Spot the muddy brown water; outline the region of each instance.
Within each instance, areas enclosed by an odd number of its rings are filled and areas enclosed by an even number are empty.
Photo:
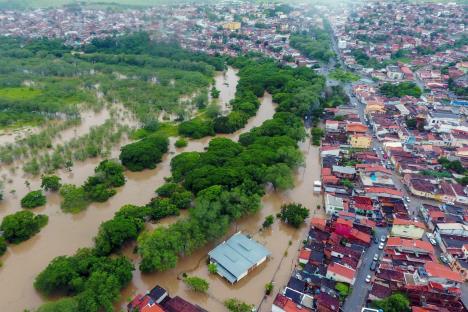
[[[53,143],[62,143],[72,139],[73,137],[77,136],[81,136],[89,132],[90,128],[101,125],[110,117],[110,112],[105,108],[104,108],[98,112],[88,111],[81,113],[81,120],[80,124],[69,128],[64,130],[60,134],[60,138],[55,139]],[[0,135],[0,146],[10,143],[15,143],[20,139],[24,138],[29,135],[37,133],[42,129],[39,127],[25,127],[27,128],[18,129],[13,131],[1,132]]]
[[[118,304],[123,306],[135,293],[143,293],[157,284],[167,288],[171,295],[179,295],[211,311],[219,311],[223,310],[221,301],[229,297],[237,297],[253,304],[259,304],[263,296],[264,286],[272,277],[281,262],[281,269],[276,275],[275,281],[280,285],[287,281],[298,247],[297,243],[303,239],[307,226],[297,231],[277,222],[268,231],[257,233],[266,215],[277,213],[283,203],[294,201],[302,203],[316,213],[315,205],[322,200],[312,193],[313,180],[318,179],[319,172],[318,151],[307,142],[300,145],[306,156],[306,166],[299,169],[296,175],[296,187],[290,191],[279,193],[271,191],[262,199],[263,209],[258,214],[244,218],[231,228],[230,235],[237,229],[252,234],[272,252],[272,258],[238,284],[231,286],[219,277],[209,275],[205,262],[207,252],[215,245],[212,244],[181,260],[175,269],[162,273],[143,275],[136,270],[131,284],[123,291],[122,301]],[[164,183],[164,177],[170,176],[170,159],[180,152],[189,151],[203,151],[211,138],[190,141],[187,147],[179,149],[174,148],[175,138],[171,138],[170,149],[156,169],[136,173],[126,172],[127,184],[119,189],[117,194],[104,203],[93,203],[84,211],[75,215],[63,213],[60,209],[60,199],[57,194],[47,193],[47,205],[34,210],[34,212],[48,214],[50,223],[38,234],[29,240],[18,245],[10,245],[6,254],[1,258],[3,266],[0,270],[0,311],[21,311],[35,308],[50,298],[42,297],[33,287],[34,278],[42,271],[53,258],[60,255],[71,255],[79,248],[92,246],[94,237],[101,223],[112,218],[114,213],[124,204],[144,205],[154,196],[154,190]],[[39,189],[41,179],[27,177],[18,169],[15,173],[8,172],[8,178],[13,182],[6,185],[5,199],[0,202],[0,218],[20,210],[20,200],[29,190]],[[64,183],[82,184],[91,174],[101,159],[93,159],[82,162],[76,162],[71,172],[58,171]],[[257,115],[250,120],[244,129],[232,134],[223,136],[237,141],[240,134],[260,125],[273,116],[275,107],[269,94],[265,94]],[[211,285],[208,295],[200,295],[187,290],[184,284],[176,278],[181,271],[208,279]],[[220,97],[229,101],[226,92],[230,92],[230,96],[234,96],[237,80],[224,84],[224,75],[216,75],[216,81],[229,89],[219,87],[221,93]],[[151,227],[168,225],[187,215],[185,211],[178,217],[170,217]],[[123,251],[138,265],[138,260],[130,251],[134,248],[130,245]],[[262,310],[272,305],[267,300],[262,306]],[[119,150],[117,146],[111,157],[117,157]],[[27,179],[31,184],[29,189],[23,182]],[[282,260],[285,249],[289,255]],[[14,187],[16,194],[8,193]],[[280,287],[274,287],[276,293]]]

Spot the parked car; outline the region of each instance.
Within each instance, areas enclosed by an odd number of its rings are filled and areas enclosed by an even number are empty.
[[[437,243],[434,238],[430,238],[429,240],[432,245],[437,245]]]
[[[405,198],[408,203],[412,202],[411,201],[409,197],[407,195]]]
[[[386,240],[386,236],[384,235],[382,235],[380,239],[381,242],[385,242]]]
[[[372,282],[371,281],[371,275],[367,275],[365,281],[368,283]]]
[[[370,268],[371,271],[375,271],[377,267],[378,263],[377,261],[372,261]]]
[[[384,246],[384,244],[385,243],[381,242],[378,247],[380,250],[383,250]]]
[[[434,238],[433,234],[428,232],[427,231],[426,235],[429,240]]]
[[[440,255],[439,259],[444,263],[447,264],[449,264],[449,260],[444,255]]]
[[[379,258],[379,254],[376,253],[373,258],[374,261],[377,261]]]
[[[374,236],[374,243],[377,243],[375,244],[379,243],[379,240],[377,236]]]

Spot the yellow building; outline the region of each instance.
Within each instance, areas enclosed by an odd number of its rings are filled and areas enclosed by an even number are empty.
[[[228,22],[223,25],[223,28],[228,30],[233,31],[237,30],[241,28],[241,23],[239,22]]]
[[[424,234],[426,229],[423,223],[421,222],[395,218],[393,224],[391,232],[391,236],[404,238],[415,239],[421,239]]]
[[[359,134],[354,134],[349,137],[349,144],[354,148],[358,148],[367,149],[371,147],[371,137],[367,135]]]

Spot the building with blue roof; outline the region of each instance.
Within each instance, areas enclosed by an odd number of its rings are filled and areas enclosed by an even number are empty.
[[[248,237],[240,232],[238,232],[208,253],[210,262],[216,264],[218,274],[226,279],[233,284],[239,281],[255,268],[267,260],[267,259],[271,254],[264,246]]]

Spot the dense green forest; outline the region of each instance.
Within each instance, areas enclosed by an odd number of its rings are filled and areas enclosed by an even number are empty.
[[[330,58],[334,56],[331,46],[330,36],[326,29],[321,29],[316,27],[312,28],[307,32],[292,34],[290,38],[290,45],[294,48],[298,50],[304,55],[309,58],[314,59],[319,61],[328,62]]]

